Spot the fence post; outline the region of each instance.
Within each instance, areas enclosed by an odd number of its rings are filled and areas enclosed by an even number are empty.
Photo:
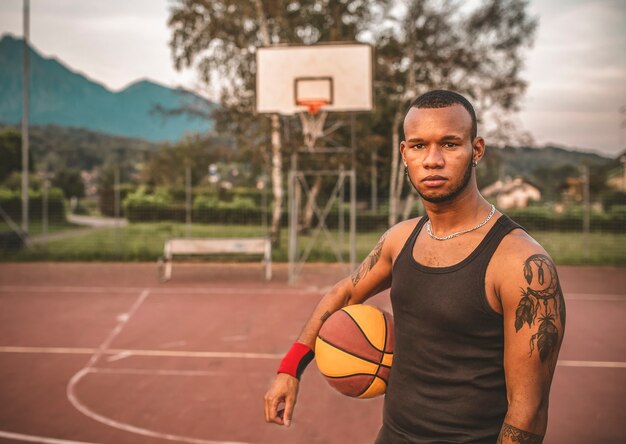
[[[589,242],[590,220],[590,213],[589,190],[589,168],[586,164],[581,167],[582,172],[583,186],[583,252],[583,256],[585,260],[589,260]]]

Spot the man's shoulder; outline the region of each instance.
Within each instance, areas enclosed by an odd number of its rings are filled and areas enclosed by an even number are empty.
[[[416,217],[399,222],[391,227],[387,232],[386,236],[395,240],[406,240],[416,227],[422,217]]]
[[[386,243],[390,246],[393,256],[402,248],[413,231],[421,219],[421,217],[415,217],[417,218],[408,219],[400,222],[390,227],[384,235]]]
[[[540,243],[524,230],[520,228],[516,228],[512,230],[503,238],[494,255],[494,259],[505,268],[511,265],[522,263],[533,255],[539,254],[549,256]]]

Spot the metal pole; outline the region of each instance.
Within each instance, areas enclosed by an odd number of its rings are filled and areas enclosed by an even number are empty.
[[[263,186],[261,199],[262,198],[261,206],[262,208],[262,230],[264,236],[268,236],[268,207],[267,209],[268,201],[267,191],[268,185],[268,180],[264,177],[262,181]]]
[[[337,179],[340,181],[341,185],[337,191],[338,199],[337,198],[338,204],[338,250],[340,254],[338,260],[343,264],[344,260],[343,253],[344,255],[345,241],[345,218],[344,209],[346,185],[344,167],[342,163],[340,166],[340,173]]]
[[[350,174],[350,254],[350,271],[354,270],[356,266],[356,117],[353,112],[351,115],[351,162],[352,162]]]
[[[377,154],[375,150],[371,154],[371,194],[372,192],[371,199],[371,209],[373,213],[377,212],[378,201],[377,176]]]
[[[121,256],[121,250],[120,227],[120,172],[119,159],[117,159],[114,169],[114,206],[115,228],[115,244],[116,254],[118,257]]]
[[[297,162],[296,154],[294,153],[291,158],[291,167],[288,176],[288,196],[289,228],[288,251],[288,258],[289,262],[288,273],[288,283],[293,284],[296,278],[295,274],[297,255],[297,204],[298,206],[295,190],[298,178],[296,177]]]
[[[186,197],[185,201],[186,217],[186,236],[187,238],[191,237],[191,226],[192,222],[191,211],[191,168],[188,161],[185,166],[185,181]]]
[[[42,234],[44,239],[46,239],[48,232],[48,192],[49,184],[47,170],[44,174],[43,190],[42,199]]]
[[[589,168],[586,164],[582,166],[583,184],[583,252],[585,260],[589,259],[589,241],[590,223],[589,180]]]
[[[23,79],[22,77],[23,101],[22,132],[22,229],[27,235],[29,231],[29,179],[28,175],[29,169],[29,164],[28,160],[29,156],[29,81],[30,77],[29,72],[29,0],[24,0],[23,5],[23,66]]]

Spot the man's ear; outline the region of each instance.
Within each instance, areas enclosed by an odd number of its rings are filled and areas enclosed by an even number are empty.
[[[477,136],[477,137],[473,139],[472,144],[472,157],[474,162],[477,163],[482,159],[485,153],[485,143],[482,137]]]
[[[405,141],[403,141],[400,143],[400,147],[399,147],[402,160],[405,166],[407,165],[407,163],[405,157],[405,153],[406,145]]]

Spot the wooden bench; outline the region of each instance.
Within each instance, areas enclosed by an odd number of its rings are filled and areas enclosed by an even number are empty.
[[[174,256],[187,256],[200,255],[204,256],[218,254],[255,255],[260,255],[263,257],[262,261],[265,266],[265,279],[270,280],[272,276],[271,263],[271,243],[270,238],[177,238],[167,240],[164,247],[164,255],[159,260],[159,270],[160,278],[162,282],[168,281],[171,277],[172,273],[172,264]]]

